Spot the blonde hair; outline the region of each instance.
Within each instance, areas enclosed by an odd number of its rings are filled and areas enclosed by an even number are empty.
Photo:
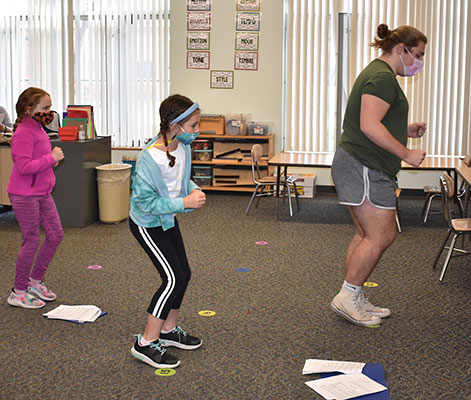
[[[16,104],[17,117],[15,121],[13,130],[15,131],[17,127],[22,120],[26,114],[28,109],[36,107],[42,97],[51,95],[42,89],[34,87],[29,87],[21,93]]]
[[[421,31],[414,27],[407,25],[403,25],[391,31],[386,24],[380,24],[377,28],[377,35],[372,43],[370,43],[370,46],[381,49],[383,53],[390,53],[395,46],[400,43],[404,43],[405,47],[410,50],[413,47],[418,46],[420,42],[424,42],[425,45],[428,39]]]

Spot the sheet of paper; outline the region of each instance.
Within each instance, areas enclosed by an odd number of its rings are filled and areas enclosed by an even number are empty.
[[[343,400],[374,393],[380,392],[387,389],[386,387],[378,383],[361,373],[356,374],[340,375],[306,382],[305,383],[320,395],[328,400]]]
[[[44,314],[43,315],[49,318],[56,319],[70,320],[84,322],[93,322],[101,315],[101,310],[97,307],[93,305],[61,305],[56,308]]]
[[[347,374],[361,373],[365,363],[342,361],[323,360],[315,359],[307,359],[303,368],[302,374],[322,373],[329,372],[339,372]]]

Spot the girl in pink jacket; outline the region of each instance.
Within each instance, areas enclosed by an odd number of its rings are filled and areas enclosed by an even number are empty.
[[[7,300],[9,305],[27,308],[42,308],[46,301],[55,301],[56,295],[47,288],[43,281],[46,270],[57,248],[63,237],[63,231],[60,219],[51,193],[55,183],[53,168],[64,156],[61,148],[56,147],[51,151],[49,138],[42,126],[50,123],[53,117],[51,110],[51,96],[42,89],[30,87],[21,94],[16,105],[17,118],[14,127],[14,133],[11,144],[11,154],[13,161],[13,166],[7,191],[11,201],[13,210],[22,234],[22,243],[17,259],[14,287]],[[45,239],[38,252],[41,225],[45,233]]]

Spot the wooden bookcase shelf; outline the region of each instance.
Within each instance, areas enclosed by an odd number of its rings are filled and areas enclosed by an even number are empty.
[[[209,140],[212,151],[212,158],[207,160],[202,160],[193,158],[192,162],[192,166],[201,167],[208,166],[212,170],[210,183],[208,178],[200,178],[193,173],[193,179],[203,190],[212,191],[251,192],[254,190],[251,172],[251,163],[250,159],[246,157],[236,156],[233,158],[216,158],[217,155],[233,150],[240,149],[245,154],[249,154],[252,145],[257,143],[262,145],[265,160],[262,159],[261,166],[265,166],[270,174],[272,173],[271,168],[268,168],[268,161],[274,154],[274,135],[270,134],[265,136],[241,135],[228,135],[206,134],[201,133],[196,140]],[[220,174],[227,175],[227,183],[220,183],[226,181]],[[200,179],[206,181],[206,185],[199,181]],[[220,184],[215,184],[216,180]]]

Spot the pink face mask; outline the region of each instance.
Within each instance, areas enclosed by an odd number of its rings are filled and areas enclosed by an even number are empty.
[[[401,55],[400,57],[403,64],[403,76],[412,76],[417,74],[423,68],[424,62],[421,60],[415,58],[410,52],[407,48],[405,48],[406,50],[413,59],[413,64],[411,65],[406,65]]]

